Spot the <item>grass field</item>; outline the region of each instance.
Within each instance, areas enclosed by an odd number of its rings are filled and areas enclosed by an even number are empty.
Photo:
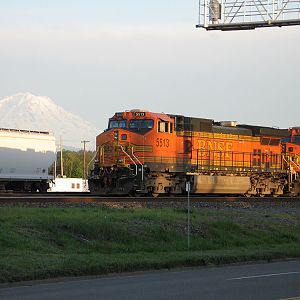
[[[56,208],[0,208],[0,282],[7,282],[67,276],[94,275],[128,271],[228,263],[255,260],[271,260],[275,258],[300,257],[300,215],[266,214],[261,212],[233,211],[193,210],[191,216],[191,233],[190,250],[187,249],[187,214],[186,210],[160,209],[145,209],[71,208],[60,209]]]

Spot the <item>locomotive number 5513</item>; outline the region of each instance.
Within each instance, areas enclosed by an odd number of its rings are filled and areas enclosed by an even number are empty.
[[[169,146],[169,139],[157,138],[156,141],[156,146],[159,147],[164,147],[168,148]]]

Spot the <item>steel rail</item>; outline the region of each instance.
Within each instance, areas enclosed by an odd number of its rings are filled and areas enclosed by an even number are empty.
[[[187,195],[183,195],[174,197],[127,197],[119,196],[117,197],[107,196],[81,195],[72,193],[72,195],[68,195],[64,194],[60,195],[59,194],[53,195],[36,195],[20,194],[0,195],[0,203],[14,203],[18,202],[20,203],[24,202],[33,203],[81,203],[95,203],[116,202],[147,203],[147,202],[156,203],[164,202],[166,203],[187,202]],[[235,202],[258,203],[281,203],[283,204],[287,202],[291,203],[300,203],[300,197],[262,197],[249,197],[251,198],[234,196],[229,197],[203,196],[196,196],[194,195],[190,197],[190,201],[194,203],[216,203],[221,202],[226,203]]]

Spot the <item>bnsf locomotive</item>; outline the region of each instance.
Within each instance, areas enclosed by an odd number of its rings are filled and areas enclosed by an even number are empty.
[[[109,120],[108,129],[96,137],[97,152],[93,169],[89,177],[89,187],[92,194],[107,195],[128,195],[133,194],[157,196],[161,194],[175,195],[184,193],[186,189],[186,183],[190,181],[191,193],[200,194],[226,194],[252,196],[278,196],[283,195],[300,196],[300,128],[282,129],[248,125],[239,125],[235,122],[216,122],[210,119],[198,118],[136,110],[115,113]]]

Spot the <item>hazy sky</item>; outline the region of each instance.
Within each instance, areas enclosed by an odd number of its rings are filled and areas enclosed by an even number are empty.
[[[140,108],[158,112],[163,112],[210,118],[218,120],[236,120],[241,123],[286,127],[300,124],[299,72],[300,68],[300,27],[258,29],[253,31],[225,32],[209,32],[195,28],[198,17],[198,0],[154,0],[150,1],[134,0],[120,1],[84,0],[35,0],[0,0],[0,98],[19,92],[28,91],[38,95],[50,96],[57,104],[95,124],[98,128],[103,129],[106,125],[108,118],[118,111]]]

